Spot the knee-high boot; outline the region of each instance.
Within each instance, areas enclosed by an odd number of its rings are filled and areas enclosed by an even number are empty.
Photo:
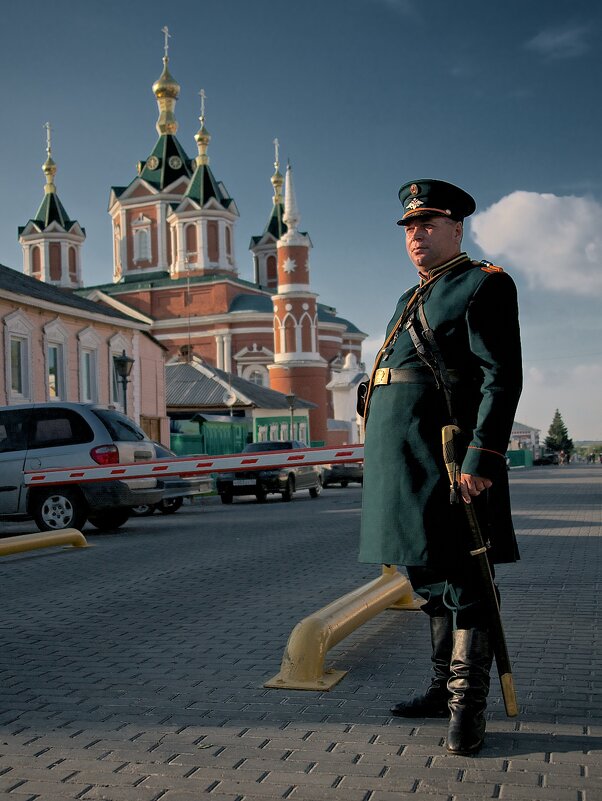
[[[492,653],[488,633],[482,629],[457,629],[453,635],[453,645],[451,663],[451,674],[447,685],[450,692],[449,707],[451,715],[448,728],[447,749],[451,753],[465,755],[476,753],[483,744],[486,724],[484,716],[489,688]]]
[[[452,651],[452,621],[451,612],[447,614],[430,618],[432,653],[431,659],[433,663],[434,675],[428,688],[424,694],[408,701],[395,704],[390,710],[392,715],[404,717],[448,717],[449,713],[448,705],[449,695],[447,685],[450,674],[450,663]]]

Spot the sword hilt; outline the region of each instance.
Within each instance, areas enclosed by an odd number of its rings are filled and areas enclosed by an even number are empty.
[[[456,437],[460,432],[460,428],[452,424],[442,427],[442,442],[443,456],[450,484],[450,504],[454,505],[459,502],[459,488],[460,468],[456,456],[456,446],[455,441]]]

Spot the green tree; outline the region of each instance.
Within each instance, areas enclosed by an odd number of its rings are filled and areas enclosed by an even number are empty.
[[[553,451],[557,453],[561,450],[570,455],[574,449],[573,441],[569,438],[566,426],[558,409],[557,409],[545,440],[545,445],[546,449]]]

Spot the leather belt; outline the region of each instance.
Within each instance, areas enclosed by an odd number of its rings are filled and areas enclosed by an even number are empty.
[[[397,383],[430,384],[435,386],[436,382],[434,375],[429,371],[418,368],[414,369],[402,368],[378,368],[375,373],[373,386],[382,386]],[[449,372],[452,382],[459,381],[459,376],[457,371],[450,370]]]

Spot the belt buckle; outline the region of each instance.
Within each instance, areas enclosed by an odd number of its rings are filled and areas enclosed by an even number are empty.
[[[375,374],[374,385],[388,385],[390,381],[390,368],[378,368]]]

